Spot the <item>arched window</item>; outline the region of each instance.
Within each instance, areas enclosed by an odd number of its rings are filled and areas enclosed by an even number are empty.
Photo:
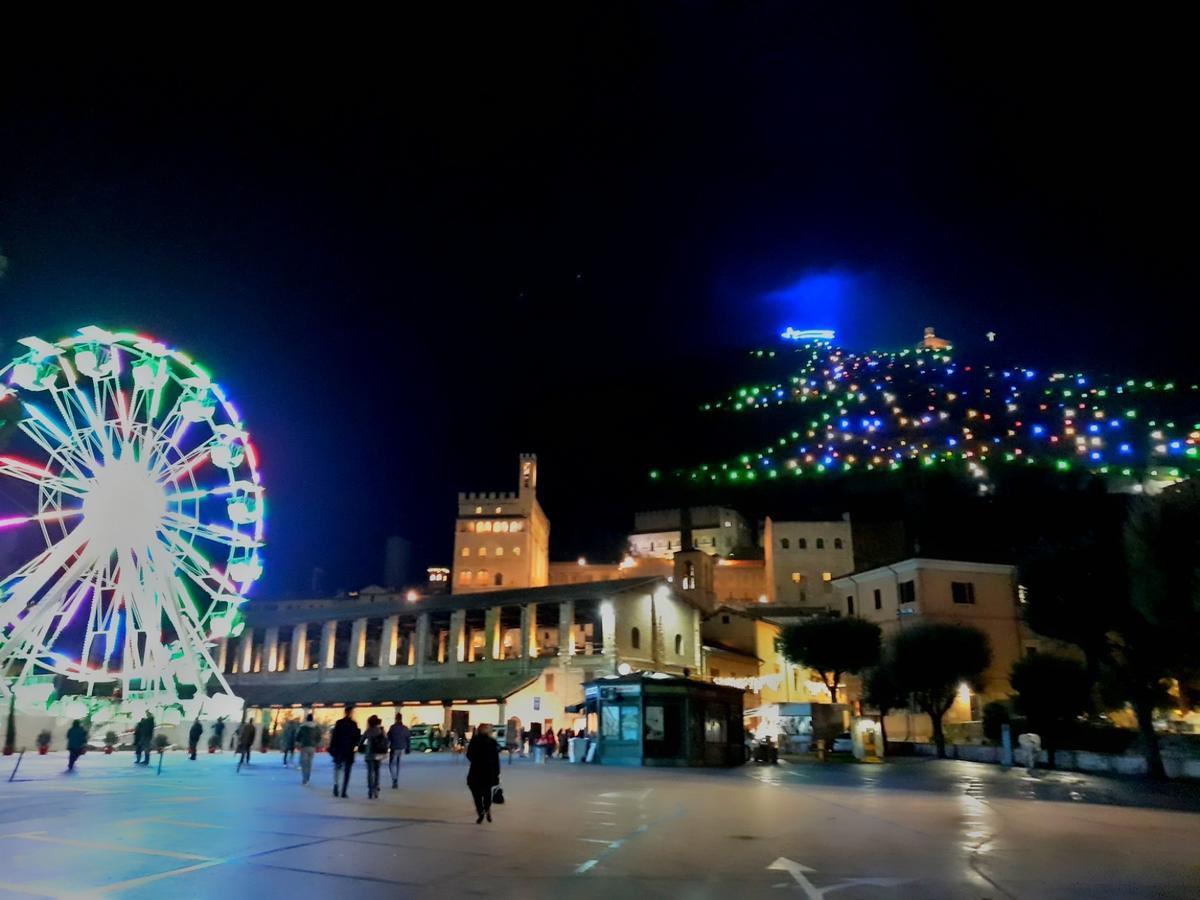
[[[816,549],[824,549],[824,538],[816,538]]]
[[[686,562],[681,587],[682,590],[695,590],[695,565],[691,562]]]
[[[834,545],[835,549],[843,549],[843,540],[840,538],[834,538]]]
[[[503,582],[503,577],[502,573],[496,572],[494,579],[494,585],[501,586]]]
[[[807,548],[807,542],[806,538],[799,538],[797,542],[797,547],[802,550]]]
[[[487,547],[480,547],[478,550],[478,557],[487,557]]]
[[[780,540],[781,549],[790,549],[790,542],[788,538],[784,538]]]
[[[494,556],[500,557],[504,555],[504,548],[501,546],[496,548]]]
[[[677,634],[674,641],[675,651],[675,655],[682,655],[683,639],[681,634]]]
[[[640,648],[640,629],[634,626],[631,631],[631,647],[636,650]]]
[[[476,576],[476,583],[482,585],[488,584],[489,580],[489,575],[488,570],[482,569],[477,571]]]

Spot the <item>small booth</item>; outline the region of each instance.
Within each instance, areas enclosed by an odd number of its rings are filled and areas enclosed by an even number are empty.
[[[771,737],[781,753],[796,754],[809,752],[819,740],[824,740],[830,747],[834,738],[846,729],[849,718],[849,709],[846,705],[823,703],[773,703],[749,710],[745,714],[748,730],[759,740]]]
[[[744,693],[741,689],[656,673],[635,673],[630,675],[602,677],[584,684],[587,712],[596,714],[599,724],[597,761],[603,764],[635,766],[730,766],[743,764],[745,757],[742,725]]]

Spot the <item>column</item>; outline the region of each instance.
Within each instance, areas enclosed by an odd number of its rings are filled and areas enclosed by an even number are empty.
[[[486,611],[485,620],[483,658],[487,660],[494,660],[502,658],[502,637],[500,633],[501,607],[491,607]]]
[[[692,630],[693,656],[692,670],[691,674],[693,678],[703,679],[704,675],[702,652],[701,613],[693,608],[692,612],[693,626]]]
[[[224,673],[228,662],[228,637],[218,639],[214,651],[214,664],[218,673]]]
[[[559,655],[572,656],[575,652],[573,639],[574,613],[574,601],[564,601],[559,604]]]
[[[417,621],[415,662],[418,676],[423,674],[427,665],[426,661],[428,656],[430,636],[430,616],[428,612],[419,613]]]
[[[398,638],[399,628],[399,618],[396,614],[384,619],[380,642],[378,664],[380,668],[403,665],[404,661],[399,658]]]
[[[290,670],[294,672],[303,671],[309,669],[307,630],[307,623],[298,623],[293,628]]]
[[[362,668],[365,664],[366,634],[367,618],[363,617],[354,620],[351,627],[350,650],[348,657],[349,668]]]
[[[250,674],[253,670],[253,641],[254,631],[251,627],[246,627],[241,636],[239,647],[240,658],[239,667],[240,674]]]
[[[323,623],[320,642],[320,658],[318,662],[320,669],[330,669],[333,665],[335,650],[337,620],[331,620]]]
[[[466,659],[466,615],[465,610],[457,610],[452,612],[451,617],[450,631],[446,651],[446,661],[452,673],[457,671],[458,665]]]
[[[278,627],[270,627],[265,630],[262,661],[262,669],[266,672],[276,672],[277,664],[278,643],[279,631]]]
[[[537,603],[527,603],[521,607],[520,630],[521,628],[520,642],[521,671],[527,671],[531,668],[530,661],[537,654],[536,635]]]

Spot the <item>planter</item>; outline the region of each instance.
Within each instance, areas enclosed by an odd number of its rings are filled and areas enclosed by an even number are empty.
[[[47,755],[49,748],[45,746],[39,746],[38,751],[39,755]]]
[[[105,746],[104,751],[106,755],[111,755],[113,751],[113,750],[112,746]]]
[[[209,747],[208,748],[208,753],[211,754],[215,754],[216,752],[216,748],[211,746]]]
[[[12,747],[3,747],[3,756],[9,756],[13,755],[14,751]]]

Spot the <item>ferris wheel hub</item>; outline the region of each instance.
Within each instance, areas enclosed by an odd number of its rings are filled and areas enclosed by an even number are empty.
[[[83,499],[83,520],[99,541],[110,549],[135,549],[139,551],[152,544],[166,510],[166,494],[148,469],[130,457],[122,457],[96,468],[92,482]]]

